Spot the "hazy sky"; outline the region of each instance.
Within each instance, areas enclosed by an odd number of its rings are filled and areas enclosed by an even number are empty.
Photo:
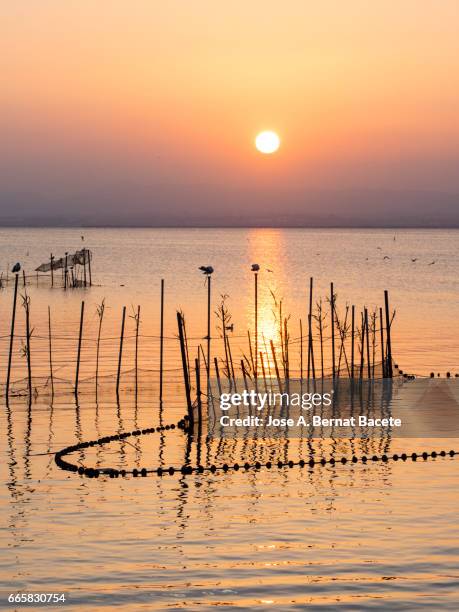
[[[155,224],[214,223],[459,223],[459,2],[455,0],[334,0],[308,1],[233,0],[230,4],[213,0],[112,0],[105,2],[90,0],[11,0],[0,3],[0,132],[0,222],[46,223],[50,222]],[[262,129],[273,129],[281,136],[282,148],[273,156],[263,156],[254,149],[254,137]]]

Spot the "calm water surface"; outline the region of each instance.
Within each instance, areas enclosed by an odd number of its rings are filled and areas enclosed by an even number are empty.
[[[104,394],[97,405],[89,394],[76,403],[68,397],[56,397],[52,405],[39,394],[30,407],[18,397],[0,412],[2,554],[0,558],[0,590],[65,591],[70,595],[68,610],[203,610],[222,605],[232,609],[455,610],[459,609],[458,459],[361,464],[309,469],[282,469],[142,479],[84,479],[58,470],[50,453],[74,442],[177,420],[184,413],[179,384],[171,374],[162,413],[155,394],[141,395],[136,406],[131,396],[122,397],[119,406]],[[107,331],[118,330],[121,305],[142,304],[143,335],[157,334],[159,278],[166,278],[167,330],[173,330],[176,306],[186,311],[190,335],[205,335],[205,287],[196,267],[209,263],[214,266],[214,295],[228,293],[236,329],[247,330],[252,318],[250,264],[257,261],[264,269],[260,277],[264,326],[268,335],[271,323],[270,289],[282,296],[293,320],[306,310],[308,278],[314,275],[318,295],[327,291],[330,279],[336,283],[339,299],[360,305],[380,304],[383,289],[388,287],[395,309],[397,359],[409,370],[425,373],[431,369],[459,371],[459,342],[452,323],[458,319],[459,232],[398,231],[385,231],[221,230],[84,230],[85,244],[94,251],[94,275],[100,285],[84,293],[88,316],[88,335],[96,328],[95,306],[104,295],[109,305]],[[295,438],[287,443],[238,440],[205,444],[201,450],[205,462],[250,461],[271,457],[344,456],[457,448],[457,440],[384,439],[367,442],[356,440],[315,440],[309,445]],[[120,467],[181,465],[187,452],[185,437],[176,431],[164,435],[140,437],[133,445],[118,443],[88,450],[79,459],[94,465]],[[81,231],[67,230],[0,230],[0,267],[19,259],[29,270],[50,255],[81,246]],[[45,326],[49,303],[59,332],[73,337],[83,291],[67,292],[29,286],[37,336]],[[9,318],[11,291],[0,293],[3,335]],[[194,459],[198,450],[193,442],[190,453]],[[142,353],[143,364],[153,358]]]

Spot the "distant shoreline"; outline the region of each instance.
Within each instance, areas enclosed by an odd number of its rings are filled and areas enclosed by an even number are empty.
[[[242,225],[226,224],[194,224],[188,225],[166,224],[155,225],[149,224],[95,224],[73,223],[54,225],[41,224],[31,225],[25,225],[12,223],[8,224],[0,223],[0,229],[49,229],[51,230],[62,229],[175,229],[287,229],[326,230],[440,230],[459,230],[459,224],[443,225],[349,225],[297,224],[246,224]]]

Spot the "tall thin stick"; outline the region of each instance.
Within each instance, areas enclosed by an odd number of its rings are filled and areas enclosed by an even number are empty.
[[[352,305],[351,312],[351,379],[354,379],[354,371],[355,349],[355,305]]]
[[[50,263],[51,281],[51,286],[53,289],[54,285],[54,274],[53,267],[54,257],[52,253],[50,255]]]
[[[65,256],[64,273],[64,290],[68,289],[67,288],[67,277],[68,259],[68,252],[65,252]]]
[[[391,337],[391,324],[389,312],[389,302],[388,291],[386,290],[384,291],[385,305],[386,326],[387,348],[387,376],[391,379],[393,376],[392,360]]]
[[[83,251],[83,258],[84,262],[83,265],[83,269],[84,287],[88,286],[87,285],[86,265],[86,248],[84,248]]]
[[[366,333],[366,340],[367,362],[367,371],[368,379],[372,378],[371,377],[371,369],[370,348],[369,327],[368,311],[366,307],[364,310],[365,321]]]
[[[219,397],[220,396],[222,395],[222,391],[220,375],[219,370],[218,361],[217,357],[214,357],[214,363],[216,376],[219,393]]]
[[[25,311],[26,323],[26,355],[27,361],[28,381],[29,401],[32,396],[32,384],[31,361],[31,351],[30,340],[31,336],[30,325],[30,297],[26,295],[23,298],[23,303]]]
[[[19,275],[17,272],[15,275],[15,282],[13,300],[12,316],[11,323],[10,342],[9,349],[8,364],[6,384],[6,401],[8,402],[9,391],[12,361],[12,356],[14,339],[14,335],[16,312],[17,296]]]
[[[254,279],[255,301],[255,336],[254,340],[255,354],[255,364],[254,371],[255,383],[258,375],[258,272],[254,271]]]
[[[260,356],[260,360],[262,371],[262,372],[264,383],[265,392],[268,393],[268,389],[267,385],[266,374],[265,370],[263,353],[264,352],[260,351],[259,356]]]
[[[98,334],[97,338],[96,359],[96,394],[97,392],[98,381],[99,363],[100,346],[101,334],[102,324],[104,315],[105,307],[105,297],[97,308],[97,312],[99,319]]]
[[[361,348],[360,346],[361,353],[360,358],[361,356],[360,365],[360,379],[364,378],[363,377],[364,362],[365,330],[364,315],[365,314],[361,313]]]
[[[89,282],[90,288],[92,285],[92,280],[91,261],[91,251],[88,250],[88,264],[89,278]]]
[[[309,301],[308,320],[308,351],[307,372],[307,376],[308,380],[310,379],[311,369],[311,354],[312,332],[311,320],[312,314],[312,310],[313,288],[313,276],[310,279]]]
[[[135,319],[136,319],[135,345],[135,391],[136,397],[138,392],[138,357],[139,337],[140,315],[140,305],[138,305]],[[162,400],[162,392],[159,399]]]
[[[182,363],[187,404],[187,410],[191,428],[192,428],[194,419],[193,414],[191,397],[190,382],[190,376],[188,370],[188,363],[186,349],[185,345],[184,324],[183,317],[181,313],[177,311],[177,320],[180,344]]]
[[[206,364],[207,382],[207,386],[208,400],[210,397],[210,364],[211,342],[211,276],[209,273],[207,276],[208,289],[207,298],[207,357]]]
[[[334,304],[335,304],[334,292],[333,281],[331,284],[330,291],[331,323],[331,333],[332,355],[332,375],[335,379],[335,321],[334,323],[335,315],[335,308]]]
[[[279,392],[282,393],[282,385],[280,377],[278,365],[276,355],[275,348],[272,340],[270,340],[271,349],[273,360],[274,363],[276,376],[278,384]]]
[[[164,292],[165,286],[164,279],[161,279],[161,286],[160,309],[160,380],[159,399],[161,404],[163,398],[163,367],[164,345]]]
[[[229,358],[230,366],[230,375],[232,376],[235,392],[237,392],[237,387],[235,374],[232,356],[231,348],[229,338],[230,337],[226,336],[227,345]]]
[[[381,306],[379,309],[380,332],[381,354],[382,373],[382,377],[385,378],[386,376],[385,360],[384,341],[383,319],[383,312]]]
[[[124,334],[125,322],[126,308],[127,307],[123,306],[122,316],[122,320],[120,338],[119,352],[118,365],[117,373],[116,392],[118,398],[119,392],[119,388],[121,371],[122,357],[123,348]]]
[[[315,366],[314,351],[313,344],[312,323],[312,317],[311,313],[308,317],[309,334],[310,338],[310,344],[309,351],[310,355],[311,365],[312,378],[315,379],[316,375]]]
[[[301,317],[299,321],[300,327],[300,381],[302,384],[303,380],[303,335],[302,322]]]
[[[80,320],[79,333],[78,345],[77,360],[76,368],[75,387],[75,395],[78,395],[79,376],[80,362],[81,355],[82,337],[83,330],[84,312],[85,303],[86,302],[82,301],[81,306]]]
[[[52,350],[52,344],[51,321],[51,313],[50,306],[48,306],[48,339],[49,357],[50,379],[51,385],[52,397],[54,397],[54,386],[53,373]]]
[[[198,417],[198,426],[200,431],[202,424],[202,402],[201,398],[202,392],[201,393],[200,372],[200,364],[199,359],[196,358],[195,361],[196,388],[197,399]]]
[[[244,389],[248,389],[247,378],[244,361],[242,358],[240,361],[242,374],[244,383]]]

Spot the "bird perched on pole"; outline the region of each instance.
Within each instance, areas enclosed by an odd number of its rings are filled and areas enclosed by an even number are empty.
[[[260,268],[259,264],[252,264],[251,269],[253,272],[257,272],[261,269]]]
[[[21,271],[21,266],[19,262],[18,262],[13,266],[12,271],[12,273],[19,273],[20,269]]]
[[[200,270],[204,273],[202,274],[208,275],[212,274],[214,270],[212,266],[200,266],[199,269]]]

